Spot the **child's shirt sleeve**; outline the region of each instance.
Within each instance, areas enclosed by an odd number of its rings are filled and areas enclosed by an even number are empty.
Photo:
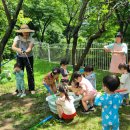
[[[115,103],[118,107],[118,109],[121,105],[123,101],[123,97],[120,93],[116,93],[116,95],[114,101],[114,105]]]
[[[19,39],[19,38],[20,37],[16,36],[13,41],[13,42],[17,43]]]
[[[63,96],[62,98],[60,97],[56,100],[56,104],[61,105],[63,105],[65,101],[65,98]]]
[[[49,77],[50,73],[48,73],[48,74],[44,76],[43,81],[47,84],[52,84],[52,81]]]
[[[90,76],[86,76],[84,77],[90,81],[91,79],[92,81],[92,75],[88,75]]]
[[[62,67],[60,70],[63,77],[66,77],[67,75]]]
[[[104,95],[98,95],[95,97],[94,104],[98,106],[102,106],[103,104],[104,99]]]
[[[87,89],[85,85],[82,85],[82,90],[87,91]]]
[[[127,75],[125,74],[123,74],[120,79],[121,84],[122,83],[125,83],[127,78]]]

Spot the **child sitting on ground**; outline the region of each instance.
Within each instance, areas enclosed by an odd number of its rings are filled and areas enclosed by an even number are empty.
[[[17,62],[14,66],[14,72],[16,79],[16,84],[18,92],[17,96],[20,96],[21,98],[25,96],[26,96],[24,86],[24,73],[22,69],[21,71],[21,68],[19,64]]]
[[[103,88],[105,92],[103,95],[98,94],[95,99],[95,105],[101,106],[102,108],[102,124],[103,130],[119,130],[119,117],[118,110],[122,102],[122,97],[120,93],[115,93],[114,91],[119,87],[120,83],[120,81],[118,77],[114,75],[110,76],[108,75],[103,78]]]
[[[82,94],[83,96],[82,100],[82,104],[84,108],[84,111],[83,109],[82,113],[87,114],[90,112],[88,111],[94,111],[94,109],[93,102],[95,97],[97,93],[97,92],[93,87],[91,83],[86,79],[78,72],[76,72],[73,74],[73,78],[77,83],[78,81],[79,85],[81,88],[79,92],[77,92],[78,95]],[[90,108],[88,108],[87,103],[88,101],[90,105]]]
[[[70,83],[69,82],[69,73],[67,69],[68,61],[66,59],[62,59],[60,63],[61,66],[60,69],[62,77],[61,79],[61,83],[66,84]]]
[[[58,68],[54,68],[52,71],[52,72],[49,73],[45,76],[43,80],[43,84],[45,84],[49,86],[52,92],[56,93],[57,92],[56,83],[57,82],[59,82],[60,68],[56,67]]]
[[[124,64],[119,64],[118,68],[119,68],[121,75],[122,73],[120,80],[120,88],[125,90],[127,91],[121,92],[121,93],[123,97],[123,99],[127,100],[126,101],[126,104],[124,102],[123,105],[124,105],[129,105],[129,100],[130,86],[130,73],[128,73],[128,65]]]
[[[86,67],[85,65],[84,72],[85,78],[89,80],[94,88],[96,89],[96,74],[92,71],[94,71],[94,68],[92,66],[88,65]]]
[[[56,104],[59,117],[59,118],[63,119],[62,118],[66,120],[69,119],[73,119],[76,115],[76,111],[74,105],[73,101],[74,103],[74,98],[72,96],[68,96],[68,94],[66,88],[60,85],[59,87],[60,97],[57,99]]]

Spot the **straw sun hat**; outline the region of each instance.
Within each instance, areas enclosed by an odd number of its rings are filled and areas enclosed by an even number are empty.
[[[31,32],[29,33],[34,32],[36,31],[30,29],[28,25],[24,24],[22,25],[21,26],[19,30],[17,30],[15,31],[19,33],[26,32]]]

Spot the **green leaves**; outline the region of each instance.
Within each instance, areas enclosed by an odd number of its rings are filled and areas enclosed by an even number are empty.
[[[28,17],[24,17],[24,13],[23,10],[20,10],[17,21],[17,25],[20,26],[22,25],[20,24],[27,24],[32,21],[32,19]]]
[[[102,5],[102,12],[103,14],[107,14],[109,12],[108,5]]]

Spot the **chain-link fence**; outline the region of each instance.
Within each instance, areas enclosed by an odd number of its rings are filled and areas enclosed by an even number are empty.
[[[93,65],[95,68],[103,70],[108,70],[109,68],[111,57],[111,53],[106,53],[103,48],[104,44],[98,43],[96,43],[92,45],[90,49],[88,54],[87,54],[85,59],[83,65]],[[35,58],[39,58],[41,59],[48,60],[50,62],[60,62],[60,60],[66,56],[66,46],[65,46],[66,44],[59,45],[57,44],[53,45],[45,44],[36,44],[33,51],[34,53]],[[81,56],[83,51],[84,51],[84,46],[78,46],[78,49],[77,47],[75,56],[76,60],[76,64],[77,63]],[[72,64],[72,47],[70,47],[68,51],[68,57],[70,60],[70,64]]]

